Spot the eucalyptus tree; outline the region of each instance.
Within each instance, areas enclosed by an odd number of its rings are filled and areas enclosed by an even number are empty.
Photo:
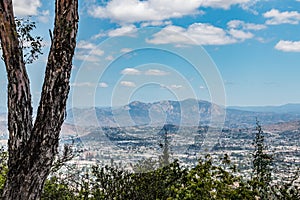
[[[43,185],[49,173],[58,148],[60,130],[65,118],[66,108],[66,103],[70,87],[69,83],[72,66],[72,61],[76,44],[76,38],[78,27],[78,0],[55,0],[55,21],[53,33],[51,33],[51,45],[47,63],[40,101],[35,121],[33,121],[33,112],[31,98],[30,83],[26,68],[26,63],[22,46],[22,41],[18,33],[13,10],[12,0],[2,0],[0,3],[0,35],[3,58],[6,68],[8,84],[7,88],[8,96],[8,128],[9,132],[8,149],[9,154],[7,179],[3,191],[2,199],[39,199],[42,191]]]

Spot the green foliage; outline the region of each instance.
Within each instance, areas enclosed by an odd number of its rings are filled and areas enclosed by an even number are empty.
[[[216,158],[208,155],[201,159],[195,167],[191,168],[184,168],[177,160],[167,165],[163,165],[165,161],[169,162],[169,149],[167,135],[165,133],[162,156],[158,160],[146,159],[133,166],[134,172],[122,169],[116,165],[106,166],[95,165],[90,170],[87,170],[79,176],[69,176],[64,172],[60,178],[52,177],[46,184],[43,196],[44,199],[66,199],[117,200],[129,199],[134,200],[146,200],[151,199],[168,200],[221,199],[230,199],[234,200],[243,199],[276,199],[281,200],[288,199],[295,200],[300,199],[299,169],[286,180],[277,178],[277,182],[272,182],[272,170],[273,156],[268,153],[268,149],[265,143],[263,130],[257,120],[256,132],[254,142],[254,151],[252,155],[252,175],[251,179],[244,178],[238,173],[237,168],[226,154],[221,158]]]
[[[291,200],[300,199],[300,180],[299,178],[300,170],[298,167],[295,171],[295,173],[289,175],[289,177],[284,178],[277,183],[272,186],[273,197],[275,200],[275,198],[279,200]]]
[[[170,143],[168,134],[168,130],[165,126],[163,129],[164,130],[163,139],[163,143],[159,143],[159,147],[162,149],[162,153],[159,157],[158,160],[156,160],[152,158],[143,159],[141,160],[136,164],[132,166],[135,173],[143,173],[155,170],[159,167],[161,168],[169,165],[170,163]]]
[[[269,199],[271,194],[271,189],[270,184],[272,179],[271,178],[272,169],[273,155],[269,154],[268,151],[267,145],[265,143],[264,137],[264,133],[261,126],[257,120],[256,122],[256,132],[254,141],[253,146],[254,144],[254,148],[252,164],[253,170],[252,185],[255,190],[257,190],[261,199]]]
[[[16,33],[19,40],[19,51],[22,52],[23,56],[23,60],[25,64],[31,64],[36,60],[40,57],[39,56],[43,54],[42,49],[44,45],[42,44],[43,38],[39,36],[33,36],[32,33],[36,27],[36,22],[35,22],[29,19],[31,18],[29,17],[25,19],[23,18],[15,18],[16,27],[17,33]],[[3,55],[2,58],[3,60]]]
[[[134,172],[137,173],[143,173],[155,170],[160,164],[161,163],[156,160],[151,158],[146,158],[148,159],[143,159],[138,162],[137,164],[133,165],[132,166]]]
[[[64,145],[64,148],[62,154],[58,154],[55,158],[54,162],[51,169],[51,173],[54,173],[58,171],[63,167],[66,166],[66,163],[71,160],[75,157],[72,147],[72,145]]]
[[[178,182],[175,186],[171,188],[173,192],[171,197],[167,199],[185,200],[200,199],[254,199],[255,195],[243,180],[238,176],[234,175],[236,168],[230,162],[227,155],[219,161],[221,161],[222,165],[217,166],[213,164],[212,159],[208,154],[204,160],[200,160],[197,166],[189,171],[185,177],[182,182]]]
[[[57,158],[50,177],[45,184],[42,196],[43,200],[57,199],[60,200],[127,200],[127,199],[134,200],[176,200],[213,199],[217,200],[230,199],[234,200],[245,199],[264,199],[287,200],[295,200],[300,199],[299,169],[295,169],[287,178],[280,178],[275,174],[273,178],[277,182],[272,182],[272,165],[273,159],[272,155],[268,153],[264,139],[264,135],[261,127],[257,121],[256,133],[254,141],[254,151],[252,155],[252,162],[253,166],[251,179],[244,178],[239,174],[236,166],[231,161],[228,155],[218,158],[208,155],[198,161],[196,167],[188,168],[181,166],[178,160],[160,168],[162,159],[155,160],[153,159],[146,159],[133,166],[134,172],[126,170],[117,165],[105,166],[96,165],[90,168],[77,168],[67,163],[74,156],[70,146],[65,146],[64,152],[60,155]],[[0,153],[0,189],[3,188],[7,171],[7,153],[2,149]],[[163,151],[162,155],[170,153],[167,151]],[[169,142],[165,140],[165,145]]]
[[[93,185],[93,194],[92,196],[96,199],[130,199],[134,200],[153,199],[166,199],[171,195],[172,191],[170,188],[176,183],[180,182],[186,174],[186,170],[181,168],[177,160],[169,165],[152,171],[148,171],[144,173],[134,173],[113,167],[109,167],[107,166],[103,168],[98,166],[93,167],[93,174],[96,178],[95,181],[95,185]]]
[[[51,200],[55,199],[60,200],[73,200],[80,199],[75,196],[74,190],[73,192],[68,185],[68,183],[63,181],[63,179],[59,179],[56,177],[51,177],[51,178],[47,180],[44,186],[44,187],[41,200]]]
[[[81,184],[72,197],[74,199],[95,199],[99,200],[126,199],[138,200],[159,199],[171,200],[172,199],[249,199],[253,199],[258,194],[253,191],[246,181],[242,180],[243,179],[235,174],[236,170],[235,166],[231,163],[227,155],[219,161],[222,165],[214,165],[211,156],[206,156],[203,160],[199,160],[199,162],[193,169],[189,169],[182,167],[177,160],[167,166],[143,173],[134,173],[115,166],[108,166],[102,167],[98,165],[92,167],[91,175],[87,172],[81,180]],[[68,199],[70,195],[70,188],[66,189],[67,184],[56,179],[52,178],[44,192],[44,197],[52,197],[58,199],[64,199],[60,195],[65,194]],[[55,190],[53,187],[59,187]]]
[[[17,28],[17,34],[19,39],[20,45],[20,50],[23,51],[24,62],[25,64],[29,64],[33,63],[33,61],[37,60],[39,56],[43,54],[42,51],[43,43],[42,45],[43,38],[39,36],[33,36],[32,33],[35,28],[36,28],[36,24],[35,22],[30,20],[30,18],[25,19],[23,18],[15,18],[15,20]]]

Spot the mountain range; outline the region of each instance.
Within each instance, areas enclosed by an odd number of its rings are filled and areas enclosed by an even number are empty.
[[[75,108],[69,109],[67,112],[66,122],[77,125],[81,127],[96,126],[124,127],[129,126],[154,125],[169,124],[189,126],[200,125],[210,125],[214,119],[219,119],[225,116],[225,125],[229,127],[244,126],[253,126],[257,119],[265,124],[284,122],[296,121],[300,119],[300,104],[290,104],[282,106],[250,107],[229,107],[225,108],[210,102],[206,101],[191,99],[187,99],[182,101],[173,101],[169,100],[150,103],[146,103],[138,101],[134,101],[126,105],[117,108],[111,107]]]
[[[90,128],[97,127],[111,127],[156,126],[161,127],[165,124],[170,124],[178,126],[187,126],[212,125],[212,113],[218,120],[218,117],[225,117],[224,127],[231,128],[242,128],[255,127],[256,119],[258,119],[262,124],[267,126],[280,123],[280,126],[290,128],[290,122],[296,122],[300,121],[300,104],[289,104],[281,106],[247,107],[229,107],[225,108],[206,101],[191,99],[187,99],[182,101],[174,101],[168,100],[151,103],[146,103],[138,101],[134,101],[126,105],[118,107],[103,107],[81,108],[72,108],[67,110],[67,116],[64,124],[62,128],[62,135],[76,135],[79,131],[80,133],[87,132]],[[0,114],[0,138],[8,139],[7,126],[7,119],[6,108],[2,108]]]
[[[244,106],[237,106],[227,107],[230,109],[234,109],[246,111],[262,112],[266,112],[283,113],[300,113],[300,104],[295,104],[289,103],[291,104],[287,104],[279,106]]]
[[[138,101],[134,101],[126,105],[118,107],[110,107],[74,108],[68,109],[65,124],[67,129],[74,129],[70,126],[76,124],[77,127],[83,127],[83,128],[96,126],[105,127],[121,127],[147,125],[157,125],[168,124],[190,126],[199,125],[209,125],[212,121],[212,115],[216,118],[225,116],[225,126],[229,127],[248,126],[254,126],[257,119],[264,124],[271,124],[284,122],[299,121],[300,119],[300,104],[288,104],[280,106],[242,107],[223,107],[207,101],[191,99],[187,99],[182,101],[175,101],[167,100],[150,103],[146,103]],[[0,116],[1,126],[6,125],[6,108],[0,108]],[[6,130],[6,127],[4,127],[0,130]]]

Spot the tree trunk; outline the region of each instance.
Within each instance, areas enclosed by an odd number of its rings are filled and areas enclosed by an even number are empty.
[[[0,3],[0,34],[3,56],[5,62],[8,80],[8,123],[9,137],[8,146],[9,156],[8,165],[9,169],[5,186],[2,198],[14,200],[39,199],[42,191],[43,185],[48,175],[57,151],[60,130],[65,117],[66,102],[69,91],[69,82],[72,65],[72,60],[76,44],[76,38],[78,26],[78,0],[56,0],[55,21],[54,32],[46,69],[41,98],[34,126],[32,122],[32,115],[31,96],[29,82],[23,58],[22,50],[19,45],[11,0],[2,0]]]

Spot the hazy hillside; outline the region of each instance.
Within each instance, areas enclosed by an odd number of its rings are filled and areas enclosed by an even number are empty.
[[[263,112],[267,112],[284,113],[295,113],[300,114],[300,104],[284,104],[286,105],[276,106],[251,106],[241,107],[237,106],[227,107],[230,109],[234,109],[246,111]]]
[[[72,108],[67,111],[67,117],[62,129],[62,136],[73,135],[77,134],[82,135],[89,133],[89,128],[98,127],[121,127],[144,126],[156,126],[161,127],[165,124],[169,124],[185,126],[210,125],[211,119],[211,113],[222,116],[224,109],[218,105],[205,101],[190,99],[182,101],[162,101],[151,103],[145,103],[137,101],[132,102],[127,105],[115,108]],[[239,128],[254,127],[255,125],[256,118],[264,125],[279,123],[291,122],[300,120],[300,115],[297,111],[299,104],[289,104],[283,106],[275,107],[271,106],[267,107],[234,107],[230,107],[225,110],[226,114],[225,127],[232,128]],[[0,113],[0,130],[3,138],[7,138],[7,113]],[[295,112],[286,112],[289,110],[293,110]],[[247,111],[247,109],[252,110],[254,111]]]
[[[264,111],[246,111],[247,108],[239,109],[228,108],[225,110],[219,106],[206,101],[201,101],[192,99],[188,99],[183,101],[162,101],[151,103],[145,103],[137,101],[132,102],[124,106],[116,108],[95,108],[81,109],[75,108],[68,110],[67,122],[76,124],[76,125],[85,127],[90,126],[118,126],[122,127],[127,126],[154,125],[169,124],[191,126],[201,124],[210,125],[212,112],[216,116],[221,116],[226,112],[226,126],[232,127],[241,126],[254,126],[256,118],[265,124],[269,124],[281,122],[285,122],[298,120],[300,116],[300,112],[278,112],[280,109],[284,111],[292,108],[294,106],[274,107],[267,107],[266,110],[273,108],[274,112]]]

